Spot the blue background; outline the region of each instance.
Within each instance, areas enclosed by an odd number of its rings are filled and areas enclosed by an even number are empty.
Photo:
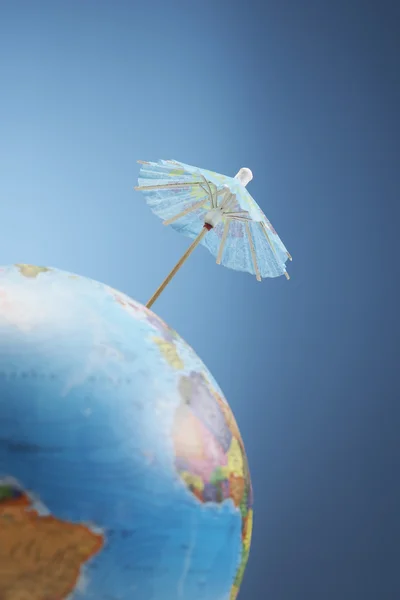
[[[255,173],[249,188],[295,258],[289,268],[292,278],[257,282],[253,277],[219,268],[207,251],[200,247],[153,308],[195,348],[221,385],[237,417],[246,444],[255,488],[255,527],[252,551],[240,598],[287,600],[398,599],[399,473],[399,414],[397,262],[399,179],[399,148],[398,3],[361,1],[210,2],[38,1],[3,0],[0,5],[0,247],[2,264],[24,262],[54,266],[104,281],[141,301],[146,301],[189,243],[150,214],[141,195],[133,191],[138,171],[135,159],[173,158],[231,175],[244,165]]]

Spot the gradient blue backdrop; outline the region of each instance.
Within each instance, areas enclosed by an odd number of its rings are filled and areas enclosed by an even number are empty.
[[[287,0],[279,2],[185,2],[0,0],[0,263],[26,262],[59,267],[103,281],[145,302],[189,243],[165,227],[146,208],[142,195],[133,191],[138,171],[136,159],[173,158],[232,175],[244,165],[255,173],[249,188],[294,256],[289,284],[284,278],[257,283],[254,278],[217,267],[212,257],[201,247],[154,307],[196,350],[220,383],[237,417],[247,446],[255,490],[255,526],[253,548],[240,598],[286,600],[399,600],[398,568],[400,523],[398,379],[398,273],[399,129],[398,110],[400,99],[397,28],[400,10],[398,2]]]

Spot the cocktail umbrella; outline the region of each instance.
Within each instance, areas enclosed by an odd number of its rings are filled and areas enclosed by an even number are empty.
[[[156,162],[138,161],[141,166],[138,185],[135,189],[143,192],[150,208],[163,222],[183,234],[195,240],[150,299],[146,305],[149,309],[200,242],[216,257],[217,263],[232,269],[251,273],[260,281],[264,278],[284,275],[289,279],[285,264],[291,257],[275,230],[258,205],[248,192],[246,186],[253,177],[250,169],[242,168],[234,178],[172,160],[160,160]]]

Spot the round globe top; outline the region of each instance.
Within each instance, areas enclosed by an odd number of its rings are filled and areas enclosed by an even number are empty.
[[[212,375],[190,347],[156,315],[123,294],[103,284],[57,270],[23,264],[0,269],[0,596],[10,598],[94,600],[122,599],[157,600],[226,600],[236,598],[248,557],[252,526],[252,489],[243,442],[231,411]]]

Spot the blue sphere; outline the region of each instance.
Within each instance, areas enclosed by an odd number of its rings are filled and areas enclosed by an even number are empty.
[[[248,558],[252,527],[252,488],[244,447],[235,419],[215,380],[193,350],[152,311],[102,283],[54,269],[22,264],[0,268],[0,599],[44,600],[235,600]]]

